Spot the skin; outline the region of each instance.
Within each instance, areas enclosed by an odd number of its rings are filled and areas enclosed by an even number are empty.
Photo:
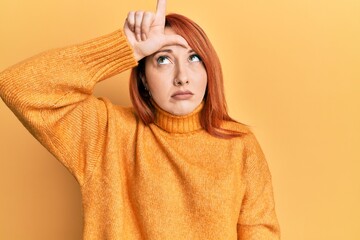
[[[128,40],[134,51],[134,55],[136,60],[140,60],[145,57],[151,55],[163,47],[169,45],[179,45],[186,46],[188,45],[185,39],[178,35],[174,34],[169,35],[165,34],[166,0],[157,0],[157,8],[155,13],[151,12],[145,12],[141,11],[133,12],[129,12],[126,20],[124,26],[124,32]]]
[[[207,83],[207,74],[204,66],[199,56],[188,46],[185,47],[180,45],[170,45],[162,48],[150,56],[146,57],[145,64],[145,79],[143,80],[144,84],[150,92],[153,99],[158,106],[164,110],[175,115],[185,115],[191,113],[202,101],[205,94]],[[165,28],[165,35],[172,35],[177,34],[170,28]]]
[[[142,79],[144,84],[150,92],[153,99],[159,107],[168,112],[177,115],[185,115],[191,113],[202,101],[206,90],[207,80],[207,76],[205,68],[199,57],[193,51],[189,46],[185,39],[178,35],[170,28],[165,28],[166,4],[166,0],[158,0],[156,13],[139,11],[129,13],[124,26],[124,32],[128,40],[134,51],[134,56],[138,61],[146,57],[145,64],[145,77]]]

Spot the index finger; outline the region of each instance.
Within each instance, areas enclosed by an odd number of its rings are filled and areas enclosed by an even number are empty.
[[[160,17],[165,18],[166,12],[166,0],[158,0],[157,3],[156,13],[156,17]]]

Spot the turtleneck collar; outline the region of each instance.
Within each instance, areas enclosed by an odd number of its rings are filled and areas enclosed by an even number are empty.
[[[173,133],[186,133],[198,130],[202,128],[200,121],[201,111],[203,107],[204,103],[203,102],[192,112],[186,115],[174,115],[167,112],[161,109],[157,104],[152,101],[152,104],[155,108],[155,119],[154,123],[159,127],[168,132]]]

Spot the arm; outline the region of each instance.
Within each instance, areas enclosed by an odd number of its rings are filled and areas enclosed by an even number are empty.
[[[260,240],[280,239],[280,230],[275,211],[275,206],[270,172],[263,153],[255,137],[250,133],[246,142],[246,154],[243,172],[243,176],[245,187],[245,191],[238,221],[237,232],[238,230],[238,239],[251,240],[249,239]]]
[[[94,165],[101,156],[102,149],[106,146],[106,141],[109,107],[112,107],[107,101],[95,98],[92,93],[95,83],[135,66],[138,60],[151,54],[167,44],[187,44],[183,38],[177,35],[169,36],[164,35],[166,0],[158,0],[158,4],[156,14],[148,12],[129,13],[124,26],[124,33],[120,31],[74,46],[46,52],[20,63],[0,73],[0,96],[30,132],[58,159],[69,169],[81,184],[85,181],[86,176],[90,175]],[[144,37],[138,39],[139,35]]]
[[[80,44],[65,48],[48,51],[24,61],[0,73],[0,95],[3,100],[32,134],[71,171],[80,183],[84,182],[85,176],[91,172],[92,167],[97,159],[106,138],[107,110],[105,102],[92,96],[92,91],[96,83],[115,74],[130,68],[137,64],[133,56],[132,50],[125,37],[121,31],[117,31],[105,36]]]

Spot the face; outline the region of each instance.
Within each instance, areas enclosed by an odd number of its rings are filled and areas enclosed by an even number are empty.
[[[150,92],[153,99],[158,106],[167,112],[176,115],[185,115],[192,112],[202,101],[205,94],[207,83],[207,74],[204,66],[199,56],[188,46],[186,47],[178,45],[171,45],[164,47],[152,55],[148,56],[145,61],[145,77],[143,81],[147,88]],[[177,34],[170,28],[165,28],[165,34]]]

